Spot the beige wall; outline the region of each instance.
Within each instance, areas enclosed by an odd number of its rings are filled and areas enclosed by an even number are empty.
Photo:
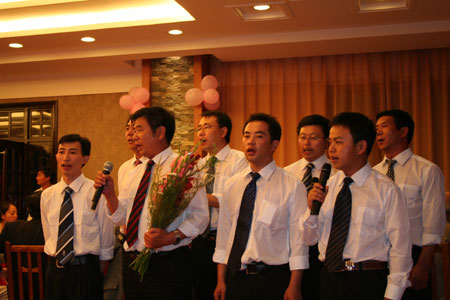
[[[84,174],[88,177],[93,179],[98,170],[101,170],[105,161],[109,160],[113,162],[114,168],[112,174],[117,181],[117,172],[120,165],[132,156],[131,152],[128,148],[124,136],[124,129],[129,113],[119,106],[119,99],[122,93],[86,95],[46,97],[27,99],[0,100],[0,103],[17,103],[34,102],[56,100],[58,107],[58,124],[57,129],[58,139],[65,134],[73,133],[77,133],[88,138],[92,144],[90,160],[84,168]]]

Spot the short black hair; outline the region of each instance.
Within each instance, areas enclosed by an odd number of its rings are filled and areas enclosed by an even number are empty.
[[[45,176],[46,177],[50,177],[50,181],[53,185],[56,181],[56,175],[54,171],[49,167],[48,166],[45,166],[38,168],[37,172],[41,171]]]
[[[375,138],[376,134],[374,123],[366,116],[362,114],[355,112],[344,112],[335,116],[330,123],[330,127],[336,126],[340,125],[348,128],[353,138],[355,144],[364,139],[367,143],[367,147],[366,152],[369,157]]]
[[[381,112],[380,112],[376,115],[376,119],[378,122],[378,119],[384,116],[392,116],[397,129],[401,129],[402,127],[406,127],[408,128],[408,132],[407,136],[408,144],[410,144],[414,134],[414,128],[415,126],[414,121],[408,112],[398,109],[392,109],[390,110],[385,110]]]
[[[267,123],[269,128],[269,132],[271,137],[271,141],[277,140],[280,141],[281,137],[282,130],[280,124],[275,117],[269,115],[264,113],[255,113],[254,115],[253,113],[245,123],[243,127],[243,132],[242,130],[243,134],[248,123],[256,121],[259,121]]]
[[[230,118],[226,113],[220,111],[214,110],[216,111],[207,111],[203,112],[201,116],[207,118],[212,117],[216,117],[217,121],[218,124],[220,128],[226,127],[227,129],[227,133],[225,137],[226,142],[229,143],[230,141],[230,137],[232,129],[232,122]]]
[[[26,197],[26,203],[29,213],[33,219],[39,219],[41,218],[40,209],[40,203],[41,191],[39,191],[31,194]]]
[[[12,204],[13,206],[13,203],[7,201],[3,201],[0,205],[0,212],[2,215],[6,214],[6,213],[9,209]],[[1,219],[1,215],[0,217]]]
[[[68,143],[79,142],[81,146],[82,154],[84,156],[90,156],[91,146],[90,140],[85,137],[82,137],[78,134],[67,134],[60,138],[58,142],[58,145],[65,143]]]
[[[161,126],[165,127],[165,138],[168,145],[170,145],[175,132],[175,119],[172,113],[171,113],[162,107],[158,106],[148,107],[142,108],[137,111],[131,115],[131,119],[134,123],[138,118],[144,117],[151,128],[154,133],[157,128]]]
[[[329,120],[321,115],[314,114],[305,117],[301,119],[302,120],[298,123],[297,130],[297,134],[298,136],[302,127],[307,126],[316,125],[321,127],[322,129],[323,134],[325,138],[328,138],[329,134]]]

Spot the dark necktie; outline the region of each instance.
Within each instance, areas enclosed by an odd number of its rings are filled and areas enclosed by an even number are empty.
[[[251,172],[250,174],[252,179],[246,187],[244,191],[240,208],[237,224],[236,230],[232,247],[230,253],[228,261],[228,268],[231,272],[233,274],[240,270],[241,264],[241,259],[246,247],[249,235],[251,225],[252,221],[255,198],[256,194],[256,181],[260,178],[260,174]]]
[[[127,227],[126,240],[128,244],[128,247],[130,247],[136,242],[138,235],[139,222],[144,203],[146,198],[148,189],[150,182],[151,170],[154,163],[151,159],[147,164],[147,166],[143,176],[141,179],[133,204],[131,212],[127,223]]]
[[[143,162],[139,159],[136,159],[134,163],[134,166],[137,166]]]
[[[74,256],[73,240],[74,238],[74,222],[73,205],[71,197],[71,193],[74,191],[68,186],[64,189],[65,193],[62,205],[61,205],[59,221],[58,234],[56,257],[58,264],[63,265],[72,260]]]
[[[351,177],[345,177],[343,186],[337,196],[333,214],[332,224],[329,238],[326,251],[325,261],[325,265],[328,271],[332,272],[338,268],[343,262],[343,252],[346,242],[348,234],[351,216],[352,202],[352,195],[349,186],[353,181]]]
[[[216,157],[212,157],[211,159],[211,163],[207,171],[207,175],[210,176],[212,176],[212,178],[208,183],[206,186],[206,190],[207,194],[212,194],[213,192],[214,184],[215,166],[217,159]]]
[[[304,174],[302,181],[304,184],[308,193],[312,188],[312,169],[314,168],[314,164],[312,163],[308,163],[306,167],[307,168]]]
[[[386,161],[384,162],[388,163],[388,169],[386,174],[391,180],[395,182],[395,180],[394,165],[398,162],[394,159],[390,160],[391,159],[386,159]]]

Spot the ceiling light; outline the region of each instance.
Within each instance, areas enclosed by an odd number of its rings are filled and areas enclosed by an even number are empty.
[[[174,30],[170,30],[168,33],[172,35],[180,35],[184,32],[183,31],[176,29],[172,29]]]
[[[82,36],[81,41],[86,42],[94,42],[95,40],[95,38],[91,37],[83,37]]]
[[[22,44],[18,43],[11,43],[10,42],[9,47],[14,48],[21,48],[24,46]]]
[[[270,5],[256,5],[252,7],[255,8],[253,9],[260,11],[264,11],[270,9]]]

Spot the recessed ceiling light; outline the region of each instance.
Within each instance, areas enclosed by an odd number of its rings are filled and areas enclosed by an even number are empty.
[[[252,7],[255,8],[253,9],[260,11],[264,11],[270,9],[270,5],[256,5]]]
[[[14,48],[21,48],[24,46],[22,44],[18,43],[11,43],[10,42],[9,47]]]
[[[82,36],[81,41],[86,42],[94,42],[95,40],[95,38],[91,37],[83,37]]]
[[[172,29],[174,30],[170,30],[168,33],[172,35],[179,35],[183,33],[183,31],[176,29]]]

